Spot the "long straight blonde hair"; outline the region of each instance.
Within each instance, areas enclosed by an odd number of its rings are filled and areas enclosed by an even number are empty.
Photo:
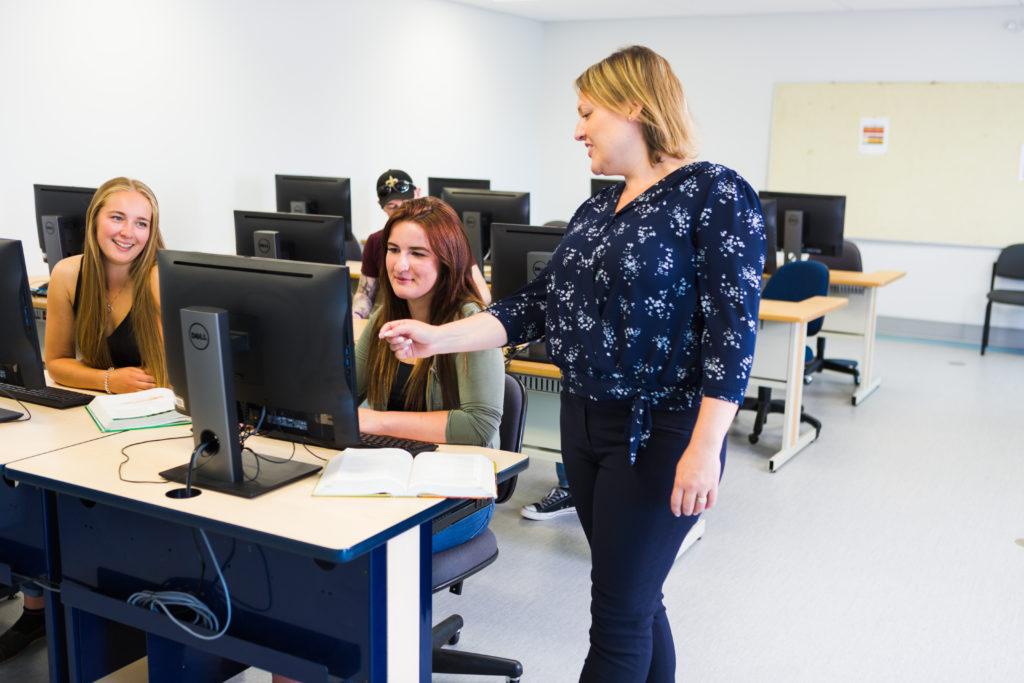
[[[697,156],[696,131],[682,87],[667,60],[649,48],[641,46],[630,46],[616,52],[585,70],[575,81],[576,91],[593,102],[625,116],[636,104],[642,108],[638,116],[651,165],[656,164],[665,156],[681,159],[692,159]]]
[[[152,270],[156,265],[156,251],[165,247],[159,228],[159,207],[153,191],[141,181],[120,177],[107,181],[96,191],[87,210],[84,249],[81,264],[81,285],[77,296],[79,304],[74,323],[75,338],[83,363],[94,368],[107,368],[113,364],[106,338],[107,317],[106,300],[107,281],[103,255],[99,247],[97,235],[98,224],[97,217],[111,195],[118,192],[131,191],[140,193],[150,202],[152,213],[149,238],[143,250],[130,265],[129,275],[133,291],[131,312],[135,338],[139,348],[144,368],[154,377],[158,386],[168,386],[159,306],[153,293],[150,281]]]

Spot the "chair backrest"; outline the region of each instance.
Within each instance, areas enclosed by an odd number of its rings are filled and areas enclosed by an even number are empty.
[[[527,402],[527,392],[521,381],[515,376],[505,373],[503,412],[499,428],[499,446],[502,451],[521,452],[525,426]],[[494,502],[503,503],[510,498],[515,489],[517,481],[517,476],[513,476],[498,485],[498,494]]]
[[[809,259],[813,261],[821,263],[831,270],[840,270],[861,272],[863,268],[859,249],[852,241],[844,240],[841,254],[837,256],[810,255]]]
[[[762,293],[762,298],[787,301],[800,301],[815,296],[826,296],[828,292],[829,272],[826,266],[818,262],[809,260],[790,262],[782,265],[768,281]],[[807,328],[808,336],[816,334],[823,324],[823,317],[809,322]]]
[[[993,281],[995,276],[1014,279],[1024,279],[1024,243],[1020,243],[1007,246],[1000,253],[993,270]]]

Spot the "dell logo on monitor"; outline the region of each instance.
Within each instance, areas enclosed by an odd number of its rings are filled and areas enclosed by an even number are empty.
[[[266,238],[260,237],[257,243],[258,251],[262,254],[267,254],[270,250],[270,241]]]
[[[193,323],[190,327],[188,333],[188,338],[192,346],[197,350],[205,350],[209,344],[209,334],[205,327],[199,323]]]

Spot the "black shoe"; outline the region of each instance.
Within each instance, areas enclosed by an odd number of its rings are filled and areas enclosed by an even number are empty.
[[[555,486],[541,501],[521,507],[521,516],[534,520],[544,520],[561,515],[575,512],[575,505],[571,494],[568,489]]]
[[[42,610],[35,610],[31,612],[25,611],[19,619],[4,633],[0,637],[0,663],[16,656],[22,652],[30,645],[46,635],[44,614]]]

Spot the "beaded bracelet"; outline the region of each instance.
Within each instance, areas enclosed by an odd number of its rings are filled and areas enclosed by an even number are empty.
[[[107,394],[113,394],[109,387],[109,378],[111,373],[115,368],[112,366],[107,369],[105,376],[104,383],[104,389]]]

